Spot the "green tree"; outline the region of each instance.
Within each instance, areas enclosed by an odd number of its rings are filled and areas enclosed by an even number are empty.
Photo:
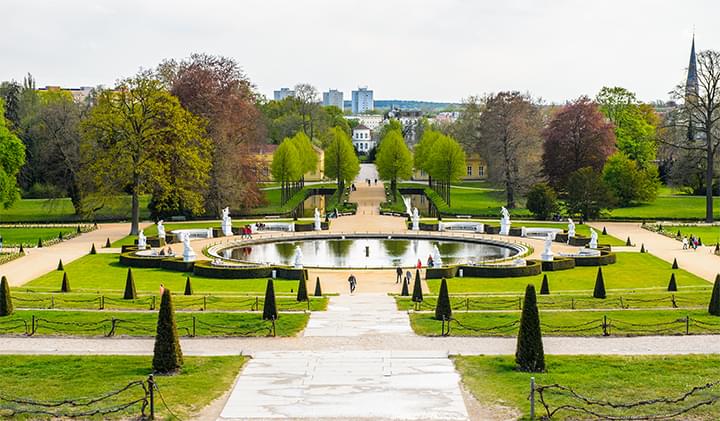
[[[194,213],[203,212],[203,190],[209,178],[211,144],[206,138],[202,121],[183,108],[176,97],[172,96],[154,76],[147,72],[141,72],[134,77],[121,81],[115,89],[101,92],[97,99],[97,104],[82,125],[83,135],[81,154],[84,163],[82,176],[86,190],[99,200],[115,197],[125,191],[130,191],[132,203],[131,235],[137,234],[140,214],[139,196],[146,192],[152,192],[158,203],[158,209],[163,210],[164,206],[175,207],[181,204],[184,209]]]
[[[340,127],[330,128],[329,135],[329,142],[325,150],[324,164],[325,166],[325,175],[329,178],[337,180],[338,195],[344,190],[345,183],[349,183],[358,175],[360,168],[358,159],[349,137]]]
[[[397,130],[392,130],[387,132],[386,136],[382,138],[376,158],[376,164],[379,175],[381,179],[390,181],[391,189],[393,196],[393,201],[397,201],[397,186],[398,180],[404,180],[412,177],[413,160],[412,155],[405,142],[401,132]]]
[[[442,278],[441,284],[437,301],[435,312],[435,320],[450,320],[452,317],[452,310],[450,302],[446,278]]]
[[[423,298],[422,287],[421,283],[421,279],[419,270],[416,270],[416,274],[413,287],[412,301],[418,304],[423,302]]]
[[[322,295],[322,290],[319,277],[320,276],[316,277],[316,282],[314,292],[314,296],[319,297],[323,296]]]
[[[417,170],[423,171],[429,175],[429,184],[431,184],[431,157],[430,157],[432,148],[434,144],[443,134],[437,131],[431,130],[426,130],[421,137],[419,142],[415,145],[413,153],[414,161],[414,165]]]
[[[21,168],[25,162],[25,147],[22,141],[14,134],[10,130],[7,126],[4,114],[4,105],[2,100],[0,100],[0,202],[6,208],[10,207],[19,197],[19,190],[17,184],[17,176]]]
[[[450,137],[441,135],[433,144],[429,154],[430,168],[429,172],[435,180],[445,184],[443,190],[446,202],[450,206],[450,183],[459,181],[466,171],[465,152],[457,141]]]
[[[10,316],[13,312],[13,305],[8,281],[4,274],[0,280],[0,317],[5,316]]]
[[[390,118],[384,125],[382,125],[378,134],[381,144],[383,139],[391,132],[394,131],[399,131],[402,137],[403,128],[402,123],[398,120],[394,118]]]
[[[709,304],[708,311],[711,315],[720,316],[720,274],[718,274],[715,279],[713,287],[711,294],[711,299]]]
[[[305,301],[309,301],[308,296],[305,273],[303,270],[298,285],[298,290],[296,298],[296,301],[300,302]]]
[[[126,279],[125,289],[124,290],[123,299],[129,300],[133,300],[137,298],[137,295],[135,286],[134,277],[131,268],[128,268]]]
[[[526,289],[518,334],[515,358],[518,371],[533,372],[541,372],[545,370],[545,363],[540,322],[534,285],[528,284]]]
[[[189,276],[187,276],[186,279],[185,287],[184,291],[184,295],[188,296],[193,295],[193,291],[191,283],[191,280]]]
[[[162,295],[160,307],[158,314],[157,331],[154,347],[153,364],[153,371],[156,373],[167,374],[176,372],[183,366],[183,356],[179,340],[170,290],[165,289]]]
[[[614,199],[611,192],[600,176],[591,167],[585,167],[570,174],[567,183],[567,190],[566,205],[571,214],[581,214],[583,218],[587,220],[598,217],[602,210],[613,207]]]
[[[528,192],[526,199],[526,206],[529,211],[534,214],[537,219],[547,219],[559,209],[557,193],[549,184],[543,182],[533,185]]]
[[[70,292],[71,290],[68,277],[66,272],[64,272],[63,275],[61,286],[61,292],[66,293]]]
[[[273,279],[268,279],[265,296],[263,304],[263,320],[276,320],[278,317],[274,288]]]
[[[293,141],[287,138],[280,144],[273,154],[271,166],[271,172],[275,180],[281,182],[282,196],[282,201],[283,205],[289,199],[288,183],[299,180],[302,175],[302,169],[298,151]]]
[[[318,156],[309,137],[308,137],[302,132],[297,132],[290,140],[297,150],[300,163],[301,178],[304,178],[305,174],[314,172],[317,170],[318,162]]]
[[[598,267],[598,270],[596,278],[596,282],[594,287],[593,296],[595,298],[602,299],[606,299],[606,292],[603,275],[601,267]]]
[[[634,202],[648,202],[652,201],[656,198],[660,184],[656,167],[650,165],[644,169],[640,168],[637,162],[631,159],[622,152],[617,152],[608,159],[604,167],[602,176],[603,180],[613,193],[620,206],[627,206]]]

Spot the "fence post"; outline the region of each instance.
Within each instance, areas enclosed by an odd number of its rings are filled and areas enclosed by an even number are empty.
[[[196,337],[196,317],[194,316],[192,316],[192,337]]]
[[[154,310],[156,306],[156,297],[154,294],[152,297],[152,302],[150,310]]]
[[[30,336],[34,335],[36,331],[36,322],[35,315],[32,315],[31,325],[31,329]]]
[[[207,297],[205,294],[203,297],[203,310],[206,311],[207,309]]]
[[[257,296],[256,295],[255,300],[254,311],[259,311],[259,297]]]
[[[574,298],[575,297],[571,298],[571,309],[573,309],[574,311],[575,307],[575,303]]]
[[[689,315],[686,315],[685,322],[686,331],[686,335],[689,335]]]
[[[522,306],[521,297],[518,296],[518,310],[522,310]]]
[[[111,328],[107,335],[109,337],[114,336],[114,334],[116,327],[116,320],[113,316],[111,319]]]
[[[625,308],[623,300],[623,298],[624,297],[620,296],[620,303],[621,309],[624,309]]]
[[[674,308],[678,308],[677,303],[676,305],[675,294],[673,294],[671,295],[672,307]]]
[[[445,336],[445,317],[444,315],[442,319],[441,330],[441,336]]]
[[[531,420],[535,420],[535,380],[534,376],[530,378],[530,394],[529,398],[530,402],[530,418]]]
[[[50,308],[53,309],[54,307],[54,295],[51,294],[51,301]]]
[[[99,296],[100,300],[99,310],[104,310],[104,295]]]
[[[276,337],[276,326],[275,322],[276,318],[274,316],[272,319],[272,329],[273,337]]]
[[[150,374],[148,378],[149,399],[150,401],[150,412],[149,419],[154,419],[155,412],[154,399],[154,391],[155,385],[154,378],[152,374]]]
[[[602,326],[603,332],[603,336],[609,336],[608,330],[607,327],[608,327],[607,322],[607,315],[604,315],[603,318],[603,322]]]
[[[469,298],[466,298],[466,312],[469,312]]]

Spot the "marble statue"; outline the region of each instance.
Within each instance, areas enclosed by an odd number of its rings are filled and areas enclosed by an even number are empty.
[[[416,206],[413,210],[412,219],[412,230],[415,231],[419,231],[419,212]]]
[[[443,264],[441,256],[438,248],[436,244],[435,246],[434,244],[432,252],[433,266],[436,267],[441,267]]]
[[[314,230],[317,231],[321,231],[322,229],[320,214],[318,208],[315,208],[314,213]]]
[[[499,234],[502,235],[508,235],[510,234],[510,230],[511,224],[509,211],[503,206],[501,210],[502,217],[500,223],[500,230]]]
[[[411,217],[412,215],[411,198],[409,197],[403,197],[403,201],[405,205],[407,216]]]
[[[207,238],[213,238],[213,230],[210,226],[210,228],[208,228],[207,233]]]
[[[222,210],[222,227],[221,225],[223,235],[226,236],[231,236],[233,235],[232,228],[232,221],[229,212],[229,207],[227,207]]]
[[[598,248],[598,235],[596,231],[592,228],[590,228],[590,232],[591,236],[589,244],[589,248],[594,249]]]
[[[570,218],[568,218],[568,239],[576,236],[576,232],[575,225],[574,221]]]
[[[294,264],[294,268],[299,269],[303,268],[302,260],[303,258],[303,254],[301,248],[298,246],[296,246],[293,264]]]
[[[545,240],[543,253],[541,255],[541,260],[546,261],[553,261],[554,259],[554,254],[552,251],[552,241],[553,243],[552,234],[548,233]]]
[[[138,234],[138,238],[137,245],[139,250],[145,250],[147,247],[147,240],[143,230],[141,229]]]
[[[183,261],[186,262],[194,261],[196,259],[196,255],[190,244],[190,234],[186,232],[182,234],[182,242],[184,247],[183,252]]]
[[[158,238],[163,240],[166,238],[166,234],[164,226],[164,222],[163,220],[159,220],[157,223],[157,226]]]

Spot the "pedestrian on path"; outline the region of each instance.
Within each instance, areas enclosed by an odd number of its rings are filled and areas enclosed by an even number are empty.
[[[355,292],[356,286],[357,281],[354,275],[352,274],[351,274],[348,279],[350,291],[351,294]]]
[[[398,284],[402,278],[403,272],[401,267],[397,267],[396,270],[396,284]]]
[[[682,248],[683,250],[687,250],[688,248],[688,239],[687,237],[683,237],[682,242]]]
[[[421,259],[418,259],[416,267],[418,268],[416,269],[421,269],[422,267],[422,263]]]

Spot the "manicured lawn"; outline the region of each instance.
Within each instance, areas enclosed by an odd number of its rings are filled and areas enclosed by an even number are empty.
[[[122,335],[133,336],[155,336],[157,321],[157,312],[151,311],[140,312],[82,311],[18,310],[10,316],[0,318],[0,333],[25,333],[24,321],[30,328],[33,315],[36,321],[36,335],[60,335],[101,336],[110,334],[115,318],[114,336]],[[271,331],[271,323],[262,319],[262,313],[178,312],[176,316],[178,331],[181,336],[191,336],[194,328],[195,336],[267,336]],[[294,336],[304,329],[309,317],[307,313],[281,313],[276,322],[276,336]]]
[[[146,380],[152,369],[152,356],[60,356],[0,355],[0,376],[3,380],[2,394],[7,397],[24,398],[46,402],[100,396],[119,389],[131,382]],[[184,365],[180,373],[172,376],[156,376],[155,380],[170,410],[183,419],[190,418],[231,387],[235,378],[248,357],[233,356],[229,357],[184,357]],[[145,394],[140,387],[136,387],[114,398],[75,410],[107,408],[141,398]],[[99,416],[91,419],[115,418],[132,419],[139,418],[141,404],[137,405],[113,415]],[[156,394],[156,417],[164,419],[170,415]],[[34,419],[38,416],[28,416],[24,419]],[[14,417],[23,419],[22,415]]]
[[[632,291],[636,290],[651,289],[661,290],[667,287],[671,274],[675,273],[678,288],[682,291],[683,287],[700,286],[709,286],[708,282],[682,269],[672,270],[670,264],[648,253],[617,252],[617,263],[602,267],[606,289],[610,290],[617,289]],[[533,283],[539,292],[543,274],[537,276],[513,278],[452,278],[447,280],[450,294],[471,293],[496,293],[523,294],[527,284]],[[569,270],[544,273],[548,276],[551,293],[574,291],[580,293],[592,294],[598,269],[594,267],[578,267]],[[439,290],[440,280],[432,279],[426,282],[431,290],[435,295]]]
[[[607,333],[618,336],[671,335],[686,334],[685,317],[690,316],[689,334],[697,334],[720,333],[720,318],[708,314],[707,310],[652,310],[564,311],[539,311],[543,336],[603,336],[602,326],[605,315],[609,326]],[[516,336],[520,317],[520,311],[506,312],[467,312],[455,311],[452,316],[454,320],[451,324],[450,336]],[[434,313],[412,313],[410,317],[411,325],[417,334],[428,336],[440,336],[442,322],[434,319]]]
[[[529,419],[528,393],[531,375],[539,385],[559,384],[573,388],[577,393],[598,400],[607,400],[615,402],[629,402],[657,398],[673,398],[681,396],[695,386],[701,386],[718,380],[717,368],[720,363],[720,355],[695,355],[691,356],[546,356],[546,373],[523,373],[515,370],[513,356],[461,356],[453,357],[456,366],[463,378],[463,382],[481,403],[514,407],[521,415],[523,420]],[[604,414],[631,415],[656,414],[688,407],[699,401],[718,394],[720,390],[716,387],[682,402],[669,406],[651,406],[644,412],[615,412],[603,411]],[[720,412],[720,401],[711,406],[702,406],[686,415],[672,419],[715,420]],[[556,393],[547,392],[546,401],[553,409],[565,404],[577,405],[581,402]],[[552,419],[578,419],[582,414],[564,411],[556,414]],[[542,406],[537,404],[538,416],[543,415]]]
[[[58,227],[0,227],[0,235],[2,235],[2,241],[4,246],[20,245],[29,246],[36,246],[39,238],[45,241],[59,238],[60,233],[65,236],[76,232],[77,226],[60,226]]]
[[[137,291],[141,294],[158,294],[160,283],[173,292],[181,293],[184,289],[186,277],[190,275],[194,293],[198,295],[207,294],[218,295],[227,294],[248,293],[263,294],[267,283],[267,279],[223,279],[207,278],[179,272],[153,268],[132,268]],[[82,292],[123,293],[128,268],[119,264],[118,259],[118,254],[97,254],[85,256],[73,262],[64,265],[73,291]],[[63,276],[61,271],[52,271],[22,286],[19,290],[32,290],[49,292],[59,290]],[[275,279],[274,284],[276,293],[288,293],[292,290],[297,291],[298,281]],[[313,282],[307,286],[314,288]]]
[[[705,198],[700,196],[678,195],[660,195],[655,201],[651,203],[622,208],[618,208],[611,211],[610,216],[613,219],[634,219],[638,220],[643,219],[653,220],[672,219],[703,220],[705,217]],[[720,198],[714,198],[714,210],[715,218],[720,218]]]
[[[102,220],[117,220],[130,218],[131,212],[130,196],[119,198],[115,203],[107,205],[93,216],[85,217],[75,215],[73,206],[69,198],[51,199],[21,199],[8,209],[0,209],[0,223],[31,222],[66,222]],[[141,219],[149,218],[149,212],[147,208],[150,198],[149,196],[142,196],[140,202]]]
[[[688,237],[692,236],[699,237],[702,241],[704,245],[713,245],[720,242],[720,225],[710,226],[684,225],[663,225],[663,232],[671,237],[676,237],[679,230],[680,232],[680,236],[678,240],[682,241],[682,237]]]

